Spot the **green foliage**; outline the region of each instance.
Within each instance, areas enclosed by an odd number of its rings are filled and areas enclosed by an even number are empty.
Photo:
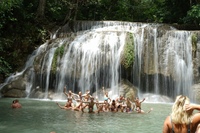
[[[46,9],[46,13],[45,14],[48,20],[53,21],[60,21],[60,22],[64,20],[65,16],[67,15],[70,10],[69,7],[70,7],[69,3],[70,5],[70,1],[68,0],[48,0],[47,3]]]
[[[53,61],[52,62],[52,66],[51,71],[52,69],[53,73],[56,73],[57,64],[57,60],[59,56],[61,59],[64,53],[64,51],[65,45],[61,45],[63,46],[57,48],[54,54]]]
[[[23,0],[1,0],[0,3],[0,7],[1,11],[8,11],[13,9],[14,8],[18,7],[18,9],[21,5]]]
[[[22,4],[22,0],[1,0],[0,3],[0,21],[1,19],[0,24],[0,34],[2,34],[1,30],[8,21],[15,21],[18,19],[12,14],[14,14],[13,10],[16,8],[20,8],[21,4]]]
[[[61,24],[65,19],[70,20],[76,19],[77,20],[116,20],[123,21],[138,22],[181,23],[186,23],[195,24],[199,26],[200,20],[200,5],[198,5],[199,2],[184,0],[86,0],[75,1],[73,0],[47,0],[45,10],[45,21],[37,21],[36,13],[38,8],[39,0],[34,1],[32,0],[0,0],[0,49],[1,71],[8,74],[8,71],[14,71],[23,65],[25,61],[27,56],[39,45],[49,38],[48,34],[52,29],[55,25]],[[127,44],[125,49],[124,64],[128,68],[134,59],[133,55],[134,51],[131,51],[133,44]],[[54,59],[54,67],[56,67],[55,60],[57,60],[57,56],[62,56],[64,50],[64,46],[63,49],[59,47]],[[79,6],[76,9],[76,4]],[[77,12],[77,18],[76,15],[76,10]]]
[[[40,30],[37,29],[44,29],[39,26],[40,25],[36,26],[34,23],[34,13],[37,8],[37,2],[30,0],[1,0],[0,3],[0,20],[1,18],[0,25],[0,44],[1,52],[0,50],[1,68],[1,73],[5,76],[14,71],[15,71],[23,66],[26,60],[28,55],[33,51],[36,46],[37,45],[42,44],[41,43],[39,39],[41,38],[37,38],[40,31]]]
[[[128,32],[126,42],[124,49],[123,55],[122,57],[122,61],[121,61],[123,66],[127,69],[128,68],[132,66],[134,61],[134,57],[135,59],[134,54],[134,43],[133,36],[130,32],[129,34]]]
[[[200,25],[200,5],[199,4],[197,5],[193,5],[191,9],[191,11],[190,9],[187,13],[187,15],[184,19],[184,22],[187,23],[198,25]]]
[[[1,65],[0,69],[0,73],[6,75],[4,76],[8,76],[10,73],[11,67],[9,63],[2,57],[0,57],[0,67]]]
[[[46,41],[47,31],[46,29],[40,29],[42,28],[38,29],[37,29],[39,33],[38,35],[38,39],[41,38],[44,43]]]
[[[197,34],[192,34],[192,41],[191,39],[192,43],[193,44],[197,45]]]
[[[155,1],[149,0],[139,0],[141,1],[133,0],[98,0],[100,1],[91,0],[90,2],[86,2],[84,5],[79,8],[78,17],[78,19],[83,20],[110,20],[129,21],[140,21],[145,22],[149,21],[154,22],[162,22],[163,20],[164,12],[166,11],[163,11],[164,0],[153,0]]]
[[[197,43],[198,39],[197,38],[197,34],[192,34],[191,39],[192,46],[192,50],[195,51],[197,50]]]
[[[183,23],[183,19],[187,14],[187,12],[190,8],[190,1],[188,0],[165,0],[163,8],[163,12],[166,12],[164,16],[164,22],[167,23],[177,23],[181,24]]]
[[[0,56],[0,74],[2,74],[6,76],[8,76],[10,74],[11,68],[10,64],[6,61],[6,59]],[[3,51],[3,47],[4,46],[0,45],[0,53],[4,52]],[[1,44],[1,40],[0,42]]]
[[[159,23],[163,22],[163,17],[165,12],[162,11],[164,10],[160,7],[163,7],[164,3],[164,0],[156,0],[152,1],[146,0],[148,1],[144,1],[139,4],[140,10],[142,10],[141,16],[143,16],[142,20],[143,19],[144,22],[146,19],[146,22],[161,22]]]

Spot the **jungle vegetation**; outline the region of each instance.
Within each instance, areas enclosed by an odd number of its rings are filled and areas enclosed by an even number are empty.
[[[9,74],[19,70],[23,65],[27,59],[28,55],[41,44],[48,39],[50,34],[49,31],[56,26],[63,25],[68,23],[72,23],[78,20],[93,20],[97,21],[102,20],[114,20],[118,21],[141,22],[162,23],[178,25],[178,26],[189,30],[192,29],[199,29],[200,19],[200,0],[1,0],[0,3],[0,68],[0,82],[3,82],[4,80]]]

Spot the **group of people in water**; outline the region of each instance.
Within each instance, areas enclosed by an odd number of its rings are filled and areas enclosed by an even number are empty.
[[[104,101],[102,102],[99,101],[92,96],[91,97],[90,92],[88,89],[84,95],[80,92],[77,94],[73,93],[69,90],[67,94],[66,90],[66,86],[63,91],[65,95],[66,95],[68,99],[66,105],[62,106],[57,103],[58,106],[62,109],[85,112],[85,108],[87,107],[88,109],[88,113],[112,112],[125,112],[130,113],[134,112],[141,113],[148,113],[152,111],[152,107],[148,112],[143,111],[141,108],[141,103],[144,102],[145,98],[141,100],[140,99],[136,97],[132,102],[129,98],[125,98],[121,95],[116,99],[110,99],[108,95],[108,92],[103,89],[105,88],[102,89],[104,94]],[[195,104],[191,104],[189,98],[186,96],[180,95],[178,96],[177,96],[175,101],[172,107],[172,110],[171,115],[166,118],[163,125],[163,129],[162,132],[165,133],[200,133],[200,112],[194,113],[194,109],[200,111],[200,105]],[[73,104],[73,99],[74,100],[78,103],[75,107]],[[96,105],[96,110],[94,110],[94,105]]]
[[[104,95],[104,101],[102,101],[100,102],[97,98],[95,99],[92,95],[91,97],[90,92],[88,89],[85,94],[82,94],[82,92],[80,92],[77,94],[71,92],[73,91],[69,90],[67,94],[66,89],[68,88],[64,87],[63,92],[67,97],[68,100],[64,106],[61,106],[57,101],[57,105],[62,109],[85,112],[86,107],[88,109],[88,113],[92,113],[109,112],[125,112],[130,113],[134,112],[141,113],[149,113],[153,110],[152,108],[147,112],[143,111],[141,108],[141,103],[146,99],[139,100],[139,98],[135,98],[135,99],[133,102],[129,99],[131,98],[124,98],[124,96],[120,95],[118,98],[114,99],[109,98],[108,93],[104,88],[103,86],[102,90]],[[73,100],[76,101],[76,105],[75,106]],[[96,110],[94,109],[95,107],[96,104]]]
[[[130,113],[134,112],[141,113],[148,113],[152,111],[152,107],[148,112],[142,111],[141,106],[142,102],[144,102],[145,98],[141,100],[138,99],[140,98],[135,98],[132,103],[132,101],[128,98],[124,98],[121,94],[118,98],[111,100],[108,95],[108,92],[103,89],[104,97],[104,101],[99,101],[92,96],[91,97],[90,92],[88,89],[84,95],[80,92],[77,94],[73,93],[70,89],[67,94],[66,89],[66,87],[64,87],[63,93],[67,96],[67,100],[66,105],[62,106],[57,102],[56,102],[58,106],[62,109],[69,110],[85,112],[86,108],[88,109],[88,113],[112,112],[125,112]],[[170,115],[166,117],[165,121],[164,121],[162,133],[200,133],[200,112],[194,112],[194,110],[200,111],[200,105],[196,104],[192,104],[191,105],[190,100],[187,96],[186,96],[181,95],[177,96],[175,101],[172,107],[172,111]],[[20,104],[18,99],[12,101],[11,108],[22,108],[21,104]],[[73,101],[76,101],[76,106],[75,106]],[[95,111],[94,105],[96,105],[96,109]]]

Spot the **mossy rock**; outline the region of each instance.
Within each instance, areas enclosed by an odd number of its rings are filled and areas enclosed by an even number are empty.
[[[133,34],[131,33],[127,33],[125,44],[124,49],[121,60],[121,62],[124,67],[124,68],[128,69],[128,68],[132,67],[135,57],[134,56],[134,43]]]

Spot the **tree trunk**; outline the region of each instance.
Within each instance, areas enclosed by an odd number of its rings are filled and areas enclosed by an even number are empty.
[[[39,0],[39,4],[37,9],[36,18],[39,19],[44,19],[45,17],[45,12],[46,0]]]
[[[85,3],[88,1],[86,0],[73,0],[70,2],[68,2],[70,9],[70,10],[67,14],[65,18],[63,23],[67,23],[71,21],[74,21],[72,22],[76,21],[77,14],[78,10],[78,8],[80,5],[81,4]]]
[[[78,8],[79,4],[79,0],[77,0],[77,2],[75,6],[74,16],[73,21],[75,21],[77,16]]]
[[[69,5],[70,9],[69,7],[70,10],[67,14],[65,18],[63,23],[66,24],[68,24],[69,27],[72,32],[74,29],[74,23],[76,20],[78,10],[79,2],[82,2],[79,0],[73,0],[73,2],[70,2]]]

